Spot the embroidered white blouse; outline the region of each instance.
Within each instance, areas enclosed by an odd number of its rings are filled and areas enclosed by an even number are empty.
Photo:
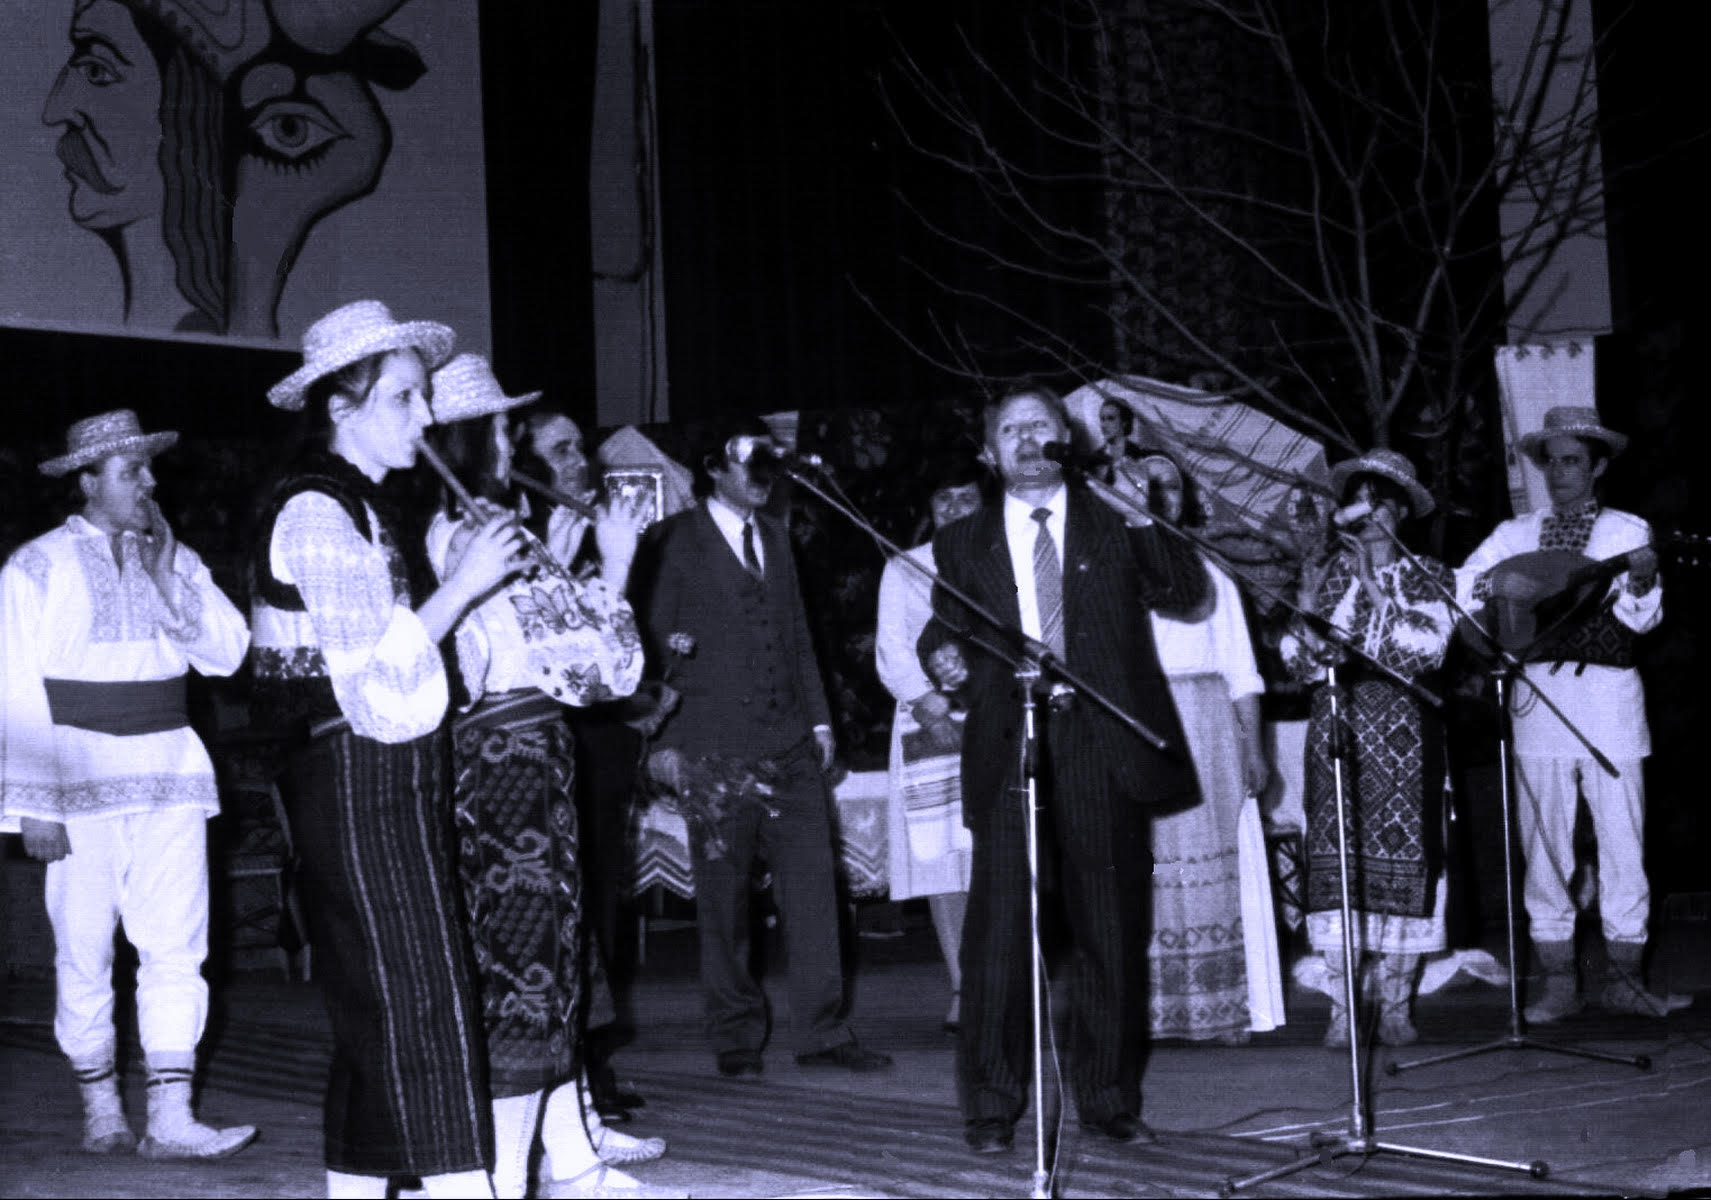
[[[463,618],[454,633],[459,667],[472,704],[482,697],[521,688],[534,688],[564,704],[581,707],[603,700],[632,695],[640,680],[645,660],[631,605],[596,575],[574,585],[546,572],[525,572],[503,585]],[[437,575],[445,577],[449,547],[461,524],[442,513],[435,516],[427,536],[427,553]]]
[[[213,815],[219,807],[212,765],[203,744],[190,727],[122,737],[53,723],[43,679],[101,682],[141,682],[174,678],[192,667],[205,675],[229,675],[241,664],[250,639],[247,624],[194,551],[180,543],[174,558],[170,604],[142,564],[137,534],[119,535],[120,559],[114,560],[114,538],[76,514],[59,527],[17,549],[0,575],[0,830],[16,832],[22,817],[62,822],[192,807]]]
[[[399,744],[433,732],[443,720],[448,703],[448,685],[439,649],[410,605],[397,597],[388,548],[363,536],[337,500],[322,492],[306,491],[293,496],[278,513],[269,546],[270,567],[277,580],[297,587],[306,609],[298,613],[257,604],[253,615],[256,647],[287,651],[309,648],[319,651],[340,709],[356,734],[387,744]],[[368,510],[370,529],[380,529],[378,517]]]

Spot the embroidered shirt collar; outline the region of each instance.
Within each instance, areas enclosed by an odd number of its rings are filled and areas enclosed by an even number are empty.
[[[1570,520],[1578,518],[1596,517],[1600,511],[1600,506],[1596,497],[1564,509],[1552,508],[1549,515],[1561,520]]]

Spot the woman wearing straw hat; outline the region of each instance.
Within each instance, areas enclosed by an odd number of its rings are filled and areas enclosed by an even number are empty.
[[[1375,957],[1361,976],[1362,1005],[1378,1007],[1380,1041],[1397,1046],[1417,1040],[1410,1013],[1421,955],[1445,949],[1445,900],[1437,815],[1444,772],[1441,727],[1416,696],[1369,664],[1368,657],[1411,682],[1440,666],[1454,628],[1445,590],[1454,585],[1449,571],[1434,559],[1404,554],[1395,534],[1403,518],[1427,515],[1435,505],[1406,457],[1380,448],[1332,467],[1331,484],[1355,519],[1343,527],[1338,544],[1303,597],[1304,607],[1336,626],[1367,658],[1348,655],[1308,633],[1284,638],[1283,654],[1300,676],[1323,681],[1326,662],[1337,662],[1344,726],[1353,741],[1344,779],[1349,815],[1349,887],[1357,928],[1352,931],[1358,967],[1364,953]],[[1351,1016],[1346,1004],[1330,695],[1322,685],[1312,698],[1307,750],[1308,935],[1311,946],[1323,955],[1330,977],[1333,1016],[1324,1044],[1347,1046]]]
[[[443,726],[449,691],[438,644],[470,606],[523,564],[522,542],[513,522],[494,517],[473,533],[456,570],[436,588],[414,523],[380,484],[390,472],[413,465],[421,432],[431,421],[429,372],[448,358],[453,331],[431,322],[397,322],[378,301],[343,306],[312,324],[303,337],[304,364],[268,392],[274,406],[304,413],[317,438],[290,463],[261,506],[261,536],[252,559],[255,697],[276,719],[306,726],[307,741],[291,760],[284,779],[335,1040],[324,1126],[330,1195],[383,1197],[391,1176],[419,1176],[430,1196],[491,1195],[485,1147],[493,1136],[479,1021],[453,872]]]
[[[642,674],[644,655],[625,588],[645,512],[639,500],[600,509],[594,528],[602,566],[585,577],[538,565],[485,597],[455,628],[457,663],[466,699],[452,722],[453,801],[459,838],[459,870],[476,963],[495,1124],[495,1194],[522,1198],[537,1126],[541,1133],[546,1194],[660,1196],[611,1165],[655,1159],[666,1151],[663,1139],[637,1139],[605,1127],[591,1107],[586,1127],[579,1087],[579,1018],[589,975],[576,806],[574,745],[564,708],[633,694]],[[506,396],[485,357],[463,353],[434,373],[432,407],[440,456],[480,511],[468,513],[452,495],[427,530],[427,555],[441,577],[455,570],[474,535],[507,495],[513,448],[506,413],[539,398],[540,392]]]

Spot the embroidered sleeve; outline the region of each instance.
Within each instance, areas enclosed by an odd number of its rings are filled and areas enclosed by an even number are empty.
[[[630,604],[597,577],[575,584],[546,574],[514,584],[502,596],[520,630],[527,676],[542,690],[562,702],[578,707],[633,694],[641,677],[645,656]]]
[[[64,815],[54,737],[38,651],[41,642],[44,589],[38,585],[36,567],[47,568],[48,558],[33,546],[40,558],[19,563],[17,556],[0,573],[0,705],[0,831],[17,832],[22,817],[61,822]]]
[[[362,537],[337,500],[311,490],[291,498],[278,515],[271,548],[279,579],[293,583],[301,593],[341,709],[356,733],[386,743],[401,743],[432,732],[443,718],[447,703],[447,683],[438,649],[413,611],[395,599],[393,580],[386,556],[380,547]]]
[[[204,675],[228,676],[242,663],[250,641],[249,628],[241,613],[214,581],[209,570],[195,552],[179,544],[174,559],[170,596],[165,596],[162,629],[181,648],[192,665]]]
[[[1645,590],[1636,593],[1632,573],[1624,572],[1614,580],[1611,587],[1612,613],[1620,623],[1637,634],[1649,632],[1661,622],[1663,594],[1660,575],[1654,574]],[[1636,550],[1652,544],[1650,525],[1639,518],[1628,516],[1618,527],[1620,531],[1607,551],[1601,543],[1599,557]],[[1610,514],[1606,519],[1614,521],[1618,514]]]
[[[1448,601],[1437,585],[1454,588],[1449,572],[1433,560],[1421,559],[1418,566],[1411,562],[1399,562],[1379,573],[1379,582],[1384,594],[1384,603],[1367,607],[1361,638],[1365,651],[1381,664],[1405,678],[1414,678],[1435,669],[1443,661],[1453,629],[1453,618]]]
[[[572,584],[553,572],[536,571],[512,581],[460,622],[456,637],[459,665],[473,701],[486,692],[533,686],[563,703],[579,707],[634,693],[645,663],[641,640],[630,604],[597,576]],[[426,539],[429,557],[437,573],[443,575],[462,526],[437,516]]]
[[[1313,623],[1297,617],[1279,643],[1279,652],[1290,677],[1301,683],[1315,683],[1324,678],[1326,656],[1340,656],[1341,651],[1334,647],[1327,647]],[[1350,632],[1345,622],[1338,621],[1338,612],[1345,598],[1356,585],[1354,571],[1346,553],[1338,551],[1320,568],[1317,583],[1309,582],[1303,606],[1308,613],[1333,623],[1345,633]]]

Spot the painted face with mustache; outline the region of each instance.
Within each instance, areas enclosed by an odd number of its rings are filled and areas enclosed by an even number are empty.
[[[72,218],[83,228],[98,231],[117,230],[144,218],[159,219],[164,192],[158,158],[162,136],[159,114],[161,82],[156,60],[139,33],[128,9],[115,0],[86,0],[75,9],[69,34],[72,50],[43,107],[42,122],[64,128],[56,148],[70,186],[69,208]]]

